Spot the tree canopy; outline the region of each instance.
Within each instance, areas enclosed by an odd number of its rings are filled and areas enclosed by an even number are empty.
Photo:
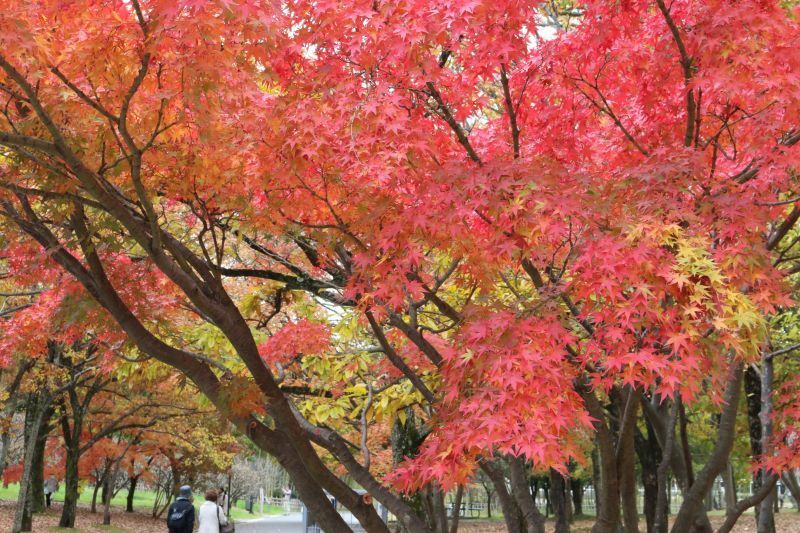
[[[0,12],[0,209],[4,268],[17,287],[38,291],[3,321],[0,359],[10,365],[13,354],[44,353],[56,334],[63,343],[89,340],[110,368],[125,354],[158,360],[188,379],[243,434],[279,460],[326,531],[342,531],[346,524],[328,507],[323,488],[349,508],[369,532],[386,530],[373,508],[336,476],[345,472],[389,508],[410,531],[434,530],[400,494],[462,485],[480,469],[505,492],[504,513],[509,531],[541,531],[542,521],[523,479],[529,468],[564,474],[597,443],[603,473],[596,531],[636,530],[637,513],[625,504],[635,473],[635,439],[647,422],[686,496],[672,530],[703,522],[702,498],[729,461],[747,369],[759,368],[759,451],[753,458],[766,488],[785,469],[798,467],[799,387],[789,354],[798,264],[800,60],[796,9],[771,0],[530,2],[469,0],[449,2],[200,0],[37,0],[11,3]],[[686,408],[701,404],[720,413],[709,459],[695,475],[675,438]],[[419,440],[399,464],[387,452],[394,428],[411,420],[420,427]]]

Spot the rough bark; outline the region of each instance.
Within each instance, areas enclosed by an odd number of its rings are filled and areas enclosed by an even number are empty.
[[[624,527],[625,533],[639,533],[638,525],[637,492],[635,472],[635,428],[641,396],[639,391],[629,389],[622,396],[623,401],[620,405],[622,416],[621,425],[618,431],[618,441],[616,449],[616,460]]]
[[[583,499],[584,493],[583,480],[575,478],[572,478],[570,485],[573,508],[573,516],[583,516]]]
[[[759,416],[761,427],[761,449],[763,455],[769,455],[771,451],[772,430],[773,426],[772,417],[772,406],[773,402],[772,395],[774,376],[774,367],[772,357],[765,353],[762,357],[761,372],[761,389],[760,393],[761,406]],[[775,524],[774,515],[777,498],[774,490],[768,490],[761,502],[758,503],[757,533],[775,533]],[[762,484],[766,484],[769,475],[763,468],[760,474]]]
[[[31,485],[29,489],[29,497],[31,501],[31,512],[35,514],[44,512],[46,505],[44,490],[44,482],[45,450],[49,429],[49,425],[48,421],[53,411],[49,407],[44,416],[44,424],[39,430],[34,450],[31,477]]]
[[[727,533],[732,530],[736,522],[743,512],[752,507],[759,504],[773,489],[778,478],[777,476],[773,475],[768,477],[758,491],[751,496],[739,502],[732,508],[726,511],[726,518],[724,523],[717,531],[717,533]]]
[[[459,485],[455,497],[453,505],[453,515],[452,513],[450,528],[449,533],[457,533],[460,517],[460,512],[464,489],[464,485]]]
[[[126,500],[126,512],[133,513],[134,511],[133,505],[135,492],[138,484],[139,476],[135,475],[130,477],[128,490]]]
[[[26,415],[26,434],[23,463],[23,468],[12,530],[12,533],[19,533],[23,531],[31,531],[32,523],[31,517],[32,503],[29,496],[34,458],[35,449],[40,432],[45,424],[45,415],[51,400],[51,393],[45,389],[32,396],[29,401],[31,406]]]
[[[582,390],[581,394],[588,411],[596,420],[596,442],[598,451],[600,468],[600,483],[595,485],[595,491],[598,495],[597,519],[592,529],[592,533],[615,533],[620,524],[620,492],[615,444],[613,435],[606,422],[606,416],[604,410],[593,391]]]
[[[522,533],[525,529],[524,518],[521,510],[514,498],[508,490],[505,476],[500,468],[496,465],[486,460],[482,460],[478,463],[481,469],[491,481],[495,489],[503,514],[508,533]]]
[[[726,513],[730,513],[736,506],[738,497],[737,499],[735,478],[732,463],[729,461],[723,473],[725,503]]]
[[[635,438],[635,448],[641,467],[641,482],[644,489],[644,513],[647,533],[654,533],[655,521],[658,493],[658,466],[662,459],[662,452],[651,423],[645,416],[646,437],[637,427]],[[666,516],[660,522],[667,524]]]
[[[789,491],[796,502],[800,504],[800,486],[795,475],[793,471],[787,471],[782,475],[782,479],[786,487]],[[797,504],[796,511],[800,513],[800,505]]]
[[[688,491],[675,519],[671,532],[676,533],[682,533],[691,529],[697,521],[701,519],[702,499],[707,494],[716,478],[728,462],[735,435],[735,423],[741,389],[743,372],[742,363],[734,360],[724,395],[724,402],[716,437],[716,441],[712,453],[703,469],[698,474],[694,483]]]
[[[536,506],[528,485],[528,476],[527,467],[524,461],[520,456],[509,460],[511,479],[512,493],[518,506],[525,520],[526,528],[527,533],[544,533],[545,518],[539,511]]]
[[[570,533],[570,528],[569,497],[567,493],[567,484],[565,479],[562,474],[551,468],[549,473],[550,481],[550,498],[555,521],[555,533]]]

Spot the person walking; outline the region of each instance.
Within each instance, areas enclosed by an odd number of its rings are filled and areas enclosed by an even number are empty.
[[[291,500],[292,492],[289,486],[285,485],[282,490],[284,495],[283,504],[283,514],[286,515],[290,513],[291,507]]]
[[[58,489],[58,482],[55,477],[56,476],[50,475],[44,484],[44,492],[46,500],[46,507],[49,508],[51,507],[51,500],[53,495]]]
[[[197,533],[220,533],[222,526],[228,526],[228,521],[222,509],[218,504],[218,494],[216,490],[212,489],[205,492],[205,501],[200,507],[198,513],[199,528]]]
[[[192,533],[194,528],[195,514],[195,510],[192,501],[192,494],[191,487],[185,485],[179,488],[179,494],[175,501],[170,506],[167,513],[167,522],[170,533]]]

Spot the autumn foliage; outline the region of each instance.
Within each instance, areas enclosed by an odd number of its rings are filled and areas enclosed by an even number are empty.
[[[525,1],[391,2],[372,1],[38,1],[12,2],[0,12],[0,202],[5,262],[18,283],[51,285],[31,307],[15,315],[0,339],[4,362],[42,323],[63,320],[65,340],[75,319],[59,310],[71,299],[91,296],[96,303],[82,307],[103,346],[126,346],[173,366],[188,377],[238,428],[289,468],[309,506],[334,488],[365,524],[375,517],[329,477],[311,442],[410,525],[414,519],[402,501],[370,473],[370,450],[386,449],[390,426],[413,411],[425,420],[425,441],[388,477],[392,490],[448,489],[473,478],[478,469],[501,463],[567,473],[569,464],[584,463],[595,433],[607,459],[632,442],[641,399],[668,417],[670,407],[706,400],[735,419],[743,368],[764,362],[774,346],[769,318],[795,306],[796,243],[800,78],[797,11],[770,0],[529,2]],[[780,384],[768,464],[773,471],[796,465],[797,386]],[[617,493],[598,527],[621,522]],[[693,489],[699,492],[720,473],[712,460]],[[518,510],[529,524],[538,520],[516,492]],[[727,444],[725,415],[719,425],[721,454]],[[633,418],[627,427],[607,405]],[[677,523],[701,511],[689,505]]]

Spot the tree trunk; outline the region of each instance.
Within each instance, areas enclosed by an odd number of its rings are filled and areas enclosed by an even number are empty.
[[[134,512],[133,504],[134,496],[138,482],[139,475],[130,477],[129,489],[128,490],[126,502],[126,512],[130,513]]]
[[[45,414],[49,407],[51,396],[46,390],[30,395],[25,424],[26,433],[23,461],[23,468],[12,530],[12,533],[19,533],[23,531],[32,531],[32,518],[31,514],[32,506],[31,498],[29,497],[35,451],[40,431],[45,425]]]
[[[737,502],[736,486],[732,463],[729,460],[728,464],[723,473],[724,492],[726,513],[733,512]]]
[[[573,507],[574,511],[573,516],[583,516],[583,480],[575,478],[573,478],[570,484]]]
[[[555,519],[555,533],[570,533],[569,500],[566,481],[562,474],[551,468],[549,473],[550,481],[550,498]]]
[[[509,458],[511,475],[512,493],[520,509],[525,520],[526,528],[527,533],[544,533],[545,519],[537,508],[529,489],[527,468],[522,457]]]
[[[479,466],[491,481],[495,489],[505,521],[508,533],[522,533],[525,529],[524,518],[521,510],[515,500],[509,492],[506,483],[506,479],[499,467],[485,460],[480,460]]]
[[[795,507],[797,512],[800,512],[800,483],[798,483],[797,479],[793,471],[785,471],[782,477],[784,484],[791,494],[795,502]]]
[[[74,528],[75,523],[78,498],[79,474],[78,470],[79,452],[79,443],[75,438],[66,444],[65,471],[65,488],[64,503],[61,516],[59,522],[59,527],[66,528]],[[94,513],[94,504],[92,511]]]
[[[113,483],[115,482],[116,474],[116,468],[110,474],[105,476],[105,480],[103,486],[103,510],[104,508],[103,517],[103,525],[107,526],[111,524],[110,506],[113,492]]]
[[[453,513],[451,519],[450,529],[450,533],[457,533],[459,524],[461,505],[464,489],[464,485],[459,485],[456,494],[453,505]]]
[[[761,379],[757,371],[752,365],[748,365],[744,374],[744,386],[747,411],[748,431],[752,458],[753,462],[757,462],[761,456],[762,452],[761,442],[762,432],[760,416],[761,406]],[[752,474],[752,492],[758,492],[762,484],[761,470]],[[756,505],[754,510],[756,515],[756,523],[760,510],[760,506]]]
[[[91,504],[90,512],[93,514],[97,513],[97,499],[98,493],[104,481],[104,477],[100,477],[96,482],[93,488],[93,494]]]
[[[644,491],[644,512],[647,533],[654,533],[655,521],[658,493],[658,466],[662,459],[662,452],[649,418],[645,416],[646,437],[637,427],[635,437],[635,448],[641,467],[641,481]],[[661,523],[667,524],[666,517],[662,517]]]
[[[707,521],[707,515],[702,512],[702,498],[710,489],[715,479],[724,468],[728,461],[734,443],[736,415],[740,396],[743,371],[742,364],[734,360],[724,395],[724,402],[716,437],[716,441],[710,457],[704,467],[697,476],[694,483],[687,492],[683,502],[677,514],[671,532],[676,533],[682,533],[691,530],[705,516]]]
[[[762,358],[761,379],[761,405],[759,418],[761,423],[761,449],[763,455],[769,455],[771,451],[770,443],[773,425],[772,418],[772,394],[774,375],[773,359],[765,354]],[[775,533],[774,509],[777,502],[775,490],[770,490],[765,497],[758,505],[757,533]],[[762,486],[768,474],[763,468],[761,474]]]
[[[638,415],[641,393],[635,390],[628,389],[627,394],[623,395],[625,402],[620,404],[622,416],[622,425],[619,429],[617,455],[617,472],[620,489],[620,498],[622,509],[624,528],[625,533],[638,533],[638,524],[637,493],[635,465],[635,428]]]
[[[48,408],[48,412],[45,414],[43,426],[38,433],[34,450],[31,477],[31,485],[29,489],[29,497],[31,501],[31,512],[35,514],[44,512],[46,508],[44,489],[44,462],[45,448],[49,430],[48,418],[53,414]]]
[[[599,490],[601,483],[601,470],[599,452],[598,446],[596,444],[592,449],[591,457],[592,471],[592,482],[594,506],[595,510],[595,515],[599,514],[600,502]]]
[[[597,519],[592,529],[592,533],[616,533],[620,523],[620,491],[614,437],[606,421],[606,413],[593,391],[582,390],[581,394],[589,414],[595,418],[596,443],[599,457],[600,475],[600,484],[595,486],[595,490],[598,497]]]

